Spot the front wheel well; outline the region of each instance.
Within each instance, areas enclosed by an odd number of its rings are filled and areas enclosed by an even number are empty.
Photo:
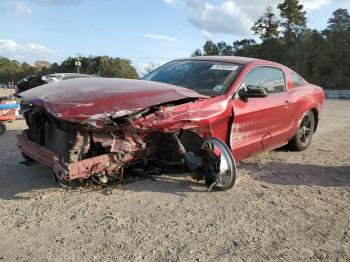
[[[318,118],[318,112],[316,108],[312,108],[311,111],[313,113],[315,122],[314,127],[314,133],[315,133],[318,126],[319,119]]]

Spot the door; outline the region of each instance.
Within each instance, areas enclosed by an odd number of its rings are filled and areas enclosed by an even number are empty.
[[[286,90],[286,84],[284,72],[281,69],[267,66],[254,67],[246,76],[238,88],[245,88],[249,85],[262,86],[268,89],[268,96],[264,97],[241,99],[237,93],[232,102],[234,117],[234,122],[232,126],[230,142],[234,157],[238,160],[246,158],[261,151],[275,148],[285,143],[287,133],[290,128],[292,122],[293,110],[290,110],[293,103],[288,100],[288,93]]]

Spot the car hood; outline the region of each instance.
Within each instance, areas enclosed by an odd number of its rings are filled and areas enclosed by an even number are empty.
[[[43,108],[49,113],[60,119],[71,122],[91,125],[95,127],[101,127],[111,122],[111,118],[115,118],[131,114],[150,107],[174,101],[190,98],[209,98],[189,89],[162,83],[140,80],[101,78],[94,78],[90,79],[77,79],[61,81],[40,86],[24,92],[19,95],[23,100]]]

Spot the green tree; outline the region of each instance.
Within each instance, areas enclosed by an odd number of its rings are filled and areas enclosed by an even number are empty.
[[[76,65],[75,64],[76,58],[72,57],[69,57],[60,64],[54,63],[48,67],[35,67],[25,63],[20,64],[17,60],[12,61],[6,58],[0,57],[0,83],[17,82],[27,76],[32,75],[39,74],[62,73],[73,73],[77,71]],[[88,74],[97,74],[103,77],[108,77],[131,78],[135,79],[139,77],[135,69],[129,60],[104,56],[91,56],[87,57],[80,57],[81,65],[80,72]]]
[[[325,77],[324,84],[327,88],[336,89],[344,89],[350,87],[350,50],[349,46],[350,40],[350,33],[349,18],[348,11],[343,9],[338,9],[333,13],[333,17],[328,20],[328,24],[327,28],[323,33],[326,37],[326,41],[325,48],[324,52],[325,58],[322,64],[324,68],[324,73]]]
[[[59,64],[55,62],[56,63],[53,63],[49,69],[49,72],[52,73],[59,73],[60,71],[60,66]]]
[[[191,55],[191,57],[203,56],[202,55],[202,51],[200,49],[196,49]]]
[[[306,21],[307,23],[306,13],[303,9],[303,5],[300,4],[298,0],[286,0],[277,6],[280,11],[280,16],[285,19],[281,24],[284,29],[284,38],[288,45],[289,45],[294,41],[300,36],[301,36],[303,32],[306,28]]]
[[[217,42],[217,46],[218,54],[221,56],[230,56],[234,54],[233,51],[233,50],[232,46],[228,45],[226,42],[222,41],[218,43]]]
[[[117,58],[112,58],[107,56],[103,56],[102,58],[101,56],[100,62],[98,66],[98,70],[97,74],[104,77],[109,77],[126,78],[135,79],[139,78],[139,77],[135,69],[131,66],[131,62],[129,60]]]
[[[287,59],[287,65],[299,73],[308,80],[315,84],[323,85],[324,79],[324,75],[328,73],[323,71],[323,66],[321,65],[325,63],[325,56],[324,52],[325,44],[325,40],[319,31],[316,30],[306,29],[303,35],[286,50],[285,51]]]
[[[284,41],[278,38],[274,38],[267,40],[263,41],[260,45],[255,45],[254,51],[255,49],[254,57],[273,61],[285,64],[286,63],[285,54],[286,50],[285,43]]]
[[[75,64],[76,58],[72,57],[70,57],[66,58],[61,64],[60,67],[60,71],[63,72],[69,73],[73,73],[77,71]]]
[[[327,28],[323,31],[314,30],[306,28],[306,14],[302,7],[297,0],[286,0],[278,6],[284,20],[282,24],[283,30],[283,36],[278,38],[278,26],[272,23],[275,19],[270,8],[266,9],[264,15],[256,22],[252,28],[253,32],[261,37],[262,42],[258,44],[252,39],[244,39],[233,42],[232,46],[228,45],[224,42],[220,42],[216,44],[210,41],[205,42],[205,46],[204,54],[213,54],[217,55],[227,52],[222,50],[232,50],[233,54],[237,56],[253,57],[275,61],[288,66],[303,76],[310,82],[321,86],[325,88],[336,89],[350,89],[350,16],[347,9],[338,9],[333,12],[333,16],[329,19]],[[202,53],[198,49],[195,53]]]
[[[265,41],[268,40],[279,37],[279,33],[278,28],[280,23],[276,18],[271,6],[268,6],[265,10],[264,14],[256,21],[251,29],[254,33],[254,34],[259,36],[261,40]]]
[[[9,82],[16,81],[21,73],[21,69],[20,64],[18,61],[12,60],[12,61],[6,58],[2,57],[0,57],[0,83],[4,83],[6,84]]]
[[[238,40],[234,42],[233,43],[232,47],[233,49],[234,55],[241,56],[252,57],[256,57],[258,46],[255,40],[253,39],[244,39],[242,40]]]
[[[345,31],[349,29],[350,27],[350,16],[347,9],[337,9],[337,10],[333,12],[333,17],[332,17],[328,20],[328,24],[327,28],[324,32],[326,33],[326,35],[331,32],[340,31]]]
[[[217,45],[211,41],[206,41],[206,42],[203,47],[203,55],[208,56],[215,55],[213,56],[218,55],[219,55],[219,53]]]

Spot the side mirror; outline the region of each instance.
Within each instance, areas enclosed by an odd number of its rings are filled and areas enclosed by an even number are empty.
[[[238,93],[239,97],[243,99],[246,99],[250,97],[253,98],[264,97],[268,96],[268,91],[265,87],[252,85],[248,85],[247,88],[247,90],[243,89],[240,89]]]

